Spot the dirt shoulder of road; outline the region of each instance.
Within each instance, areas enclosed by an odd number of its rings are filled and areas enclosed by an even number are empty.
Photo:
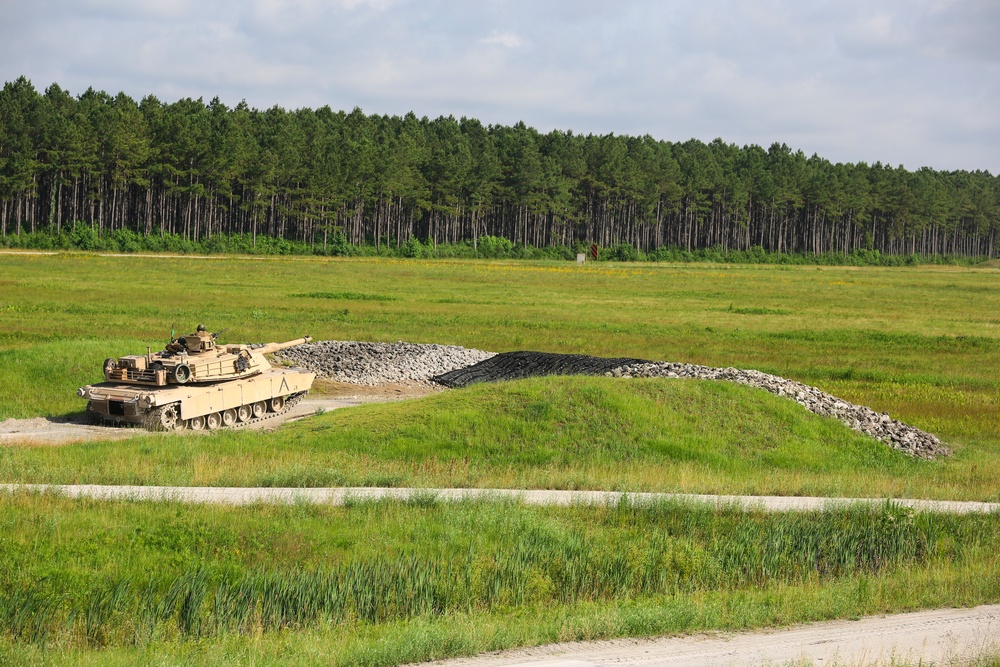
[[[8,419],[0,422],[0,446],[56,446],[95,440],[119,440],[150,433],[136,427],[111,427],[91,424],[85,412],[55,417],[40,417],[24,419]]]
[[[793,664],[874,666],[878,665],[965,664],[971,659],[1000,653],[1000,604],[967,609],[944,609],[866,618],[854,621],[830,621],[777,630],[645,639],[623,639],[555,644],[482,655],[474,657],[426,663],[435,667],[589,667],[599,665],[662,666],[670,667],[747,666]]]

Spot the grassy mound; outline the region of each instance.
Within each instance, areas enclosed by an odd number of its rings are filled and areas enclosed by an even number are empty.
[[[726,471],[750,467],[787,468],[816,471],[891,465],[900,458],[882,446],[835,421],[816,417],[789,400],[730,383],[656,379],[643,380],[582,377],[548,377],[473,387],[398,405],[374,405],[360,410],[340,411],[290,426],[286,436],[291,444],[322,449],[331,448],[380,460],[399,460],[417,463],[473,460],[501,467],[573,466],[585,463],[597,466],[690,461]]]
[[[801,495],[913,495],[979,497],[986,494],[966,477],[952,485],[947,482],[948,463],[915,461],[833,420],[815,416],[791,401],[732,383],[667,379],[627,380],[598,377],[550,377],[470,387],[401,403],[374,404],[326,413],[267,434],[239,431],[197,435],[143,435],[131,440],[52,447],[0,448],[0,480],[30,482],[158,484],[226,486],[423,486],[600,489]]]

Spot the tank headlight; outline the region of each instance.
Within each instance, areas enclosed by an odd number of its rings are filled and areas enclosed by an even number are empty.
[[[77,393],[79,397],[85,397],[86,395],[86,390],[83,388],[79,388]]]
[[[147,405],[151,406],[153,405],[155,401],[155,397],[152,395],[149,395],[145,396],[144,401]]]

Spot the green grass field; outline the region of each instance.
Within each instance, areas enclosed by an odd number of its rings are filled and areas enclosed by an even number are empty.
[[[516,487],[1000,499],[1000,269],[946,267],[876,268],[682,265],[571,265],[528,262],[42,256],[0,254],[0,418],[66,414],[83,408],[74,389],[99,379],[102,359],[164,344],[173,326],[180,334],[201,321],[233,341],[283,340],[298,337],[448,343],[497,351],[532,349],[754,368],[803,381],[936,433],[956,451],[948,460],[916,461],[770,394],[724,383],[596,378],[549,378],[456,390],[408,402],[338,410],[266,434],[148,435],[118,442],[0,448],[0,481],[96,482],[282,486],[379,485]],[[999,516],[950,518],[884,512],[769,517],[687,507],[532,509],[511,505],[366,504],[341,509],[308,507],[228,509],[74,501],[20,494],[0,497],[0,662],[16,664],[391,664],[557,640],[754,627],[938,606],[1000,601]],[[280,591],[284,606],[265,606],[260,591]],[[356,596],[322,594],[356,580]]]
[[[162,662],[288,664],[383,665],[547,641],[753,627],[949,604],[975,604],[995,599],[1000,577],[991,559],[1000,537],[1000,516],[952,516],[917,514],[893,509],[771,515],[718,510],[673,503],[648,506],[529,508],[507,503],[363,503],[348,508],[264,506],[234,509],[139,503],[84,502],[24,494],[0,496],[0,558],[7,566],[0,575],[0,627],[8,637],[0,646],[0,659],[26,662],[44,655],[41,646],[59,646],[57,664]]]
[[[685,383],[623,384],[545,382],[502,391],[473,389],[404,405],[364,407],[327,416],[267,438],[239,435],[76,445],[58,450],[16,448],[0,452],[0,471],[10,481],[308,485],[344,483],[433,485],[454,484],[840,495],[872,495],[997,500],[1000,464],[1000,270],[946,267],[878,268],[682,265],[590,265],[580,268],[559,263],[401,260],[106,257],[73,254],[49,256],[0,255],[0,418],[56,415],[81,410],[75,387],[95,381],[104,357],[138,352],[202,321],[237,341],[285,340],[307,333],[317,338],[449,343],[492,350],[533,349],[756,368],[806,382],[935,433],[956,450],[954,458],[921,466],[864,446],[834,424],[822,425],[799,408],[730,387],[692,390]],[[513,417],[500,424],[488,411]],[[727,422],[734,413],[748,418],[739,424]],[[147,452],[142,458],[129,455],[137,446]],[[683,406],[700,400],[697,412]],[[669,419],[660,404],[672,405]]]

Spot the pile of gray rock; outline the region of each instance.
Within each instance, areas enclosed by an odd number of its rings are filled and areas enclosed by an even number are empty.
[[[275,356],[314,372],[320,377],[342,382],[371,386],[392,383],[413,383],[428,382],[432,377],[477,363],[493,356],[495,353],[455,346],[429,344],[360,342],[327,340],[299,345],[279,352]]]
[[[790,398],[815,414],[838,419],[852,429],[869,435],[894,448],[916,457],[929,459],[950,454],[950,449],[935,436],[891,418],[888,414],[877,412],[867,407],[852,404],[813,387],[801,383],[758,371],[732,368],[716,368],[688,364],[666,363],[640,363],[627,365],[614,369],[605,375],[616,377],[654,377],[723,380],[762,389],[779,396]]]

